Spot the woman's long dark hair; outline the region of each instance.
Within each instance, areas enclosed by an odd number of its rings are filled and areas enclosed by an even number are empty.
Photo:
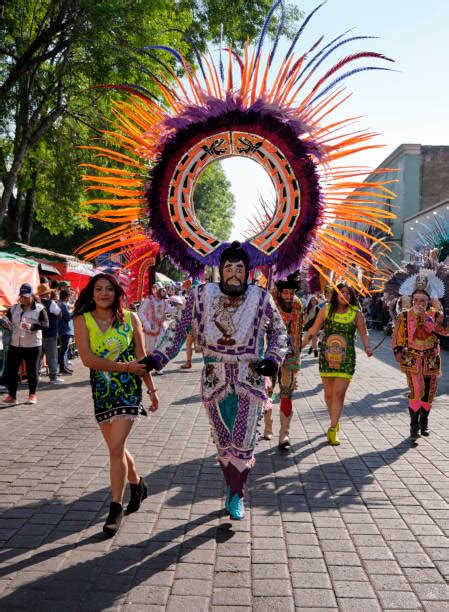
[[[318,298],[314,295],[312,295],[306,307],[306,313],[309,314],[311,309],[314,307],[316,308],[317,307],[319,302]],[[312,306],[312,302],[314,299],[316,300],[316,304],[313,306]]]
[[[124,291],[117,281],[112,275],[105,273],[100,273],[91,278],[86,286],[81,291],[78,298],[75,303],[73,317],[85,314],[84,313],[93,311],[96,307],[93,295],[95,283],[100,279],[105,279],[110,282],[114,290],[115,296],[114,302],[112,306],[113,312],[113,318],[112,325],[115,327],[124,321],[124,310],[123,305]]]
[[[341,292],[343,288],[347,288],[349,292],[349,305],[358,307],[358,303],[356,295],[353,288],[345,283],[339,283],[336,288],[333,288],[331,296],[329,302],[330,306],[329,311],[328,318],[332,318],[336,311],[338,307],[338,297],[339,293],[338,293],[337,289]]]

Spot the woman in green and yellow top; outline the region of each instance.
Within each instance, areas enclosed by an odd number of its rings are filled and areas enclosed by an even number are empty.
[[[333,445],[339,445],[340,441],[338,435],[340,418],[343,411],[346,391],[354,373],[356,359],[354,341],[356,329],[359,331],[367,356],[373,356],[363,314],[359,311],[355,294],[352,288],[342,283],[333,290],[329,301],[320,311],[313,326],[308,332],[303,340],[303,347],[323,328],[324,332],[320,350],[319,368],[324,388],[324,396],[330,418],[330,426],[327,433],[328,442]]]
[[[80,356],[84,365],[90,368],[90,378],[96,418],[109,450],[112,497],[109,514],[103,529],[106,534],[114,535],[119,528],[123,515],[122,503],[126,481],[130,482],[131,496],[126,513],[136,512],[147,495],[147,489],[144,481],[137,473],[134,459],[125,446],[134,421],[141,414],[146,414],[142,405],[142,377],[147,387],[151,400],[151,412],[158,409],[158,400],[151,376],[137,360],[144,358],[142,325],[136,314],[123,309],[123,290],[114,278],[107,274],[99,274],[91,279],[80,295],[75,305],[74,318],[75,339]]]

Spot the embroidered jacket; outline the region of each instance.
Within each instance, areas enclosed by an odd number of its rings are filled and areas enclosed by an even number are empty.
[[[426,375],[434,375],[439,376],[441,372],[440,352],[438,335],[449,335],[448,331],[442,326],[442,314],[432,307],[423,314],[417,314],[412,308],[399,313],[392,336],[392,348],[395,353],[402,352],[403,358],[400,368],[404,372],[418,373],[422,371]]]
[[[302,342],[303,320],[303,309],[301,301],[295,295],[293,302],[291,312],[284,311],[280,302],[276,299],[275,301],[287,330],[288,338],[288,351],[282,366],[297,370],[300,368],[300,359]]]

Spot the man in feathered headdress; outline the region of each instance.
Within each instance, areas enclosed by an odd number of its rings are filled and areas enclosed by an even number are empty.
[[[411,297],[411,308],[401,312],[396,321],[392,339],[392,347],[401,369],[406,375],[409,388],[410,440],[414,446],[419,435],[428,436],[428,418],[437,387],[437,379],[441,373],[440,349],[438,335],[449,335],[449,331],[443,327],[443,316],[439,300],[444,297],[445,289],[444,284],[435,274],[432,270],[421,270],[417,273],[413,274],[404,281],[399,289],[399,295]]]
[[[255,463],[254,452],[257,439],[257,428],[262,417],[267,397],[264,378],[275,375],[283,361],[287,350],[286,330],[272,297],[267,291],[255,285],[248,285],[249,262],[247,253],[237,241],[230,246],[224,249],[221,256],[219,269],[220,279],[219,283],[210,282],[193,288],[188,295],[184,309],[169,327],[161,344],[145,360],[148,368],[159,370],[178,353],[188,331],[192,329],[196,343],[203,352],[204,364],[201,393],[209,418],[220,465],[227,485],[226,508],[233,519],[243,519],[245,511],[243,501],[245,484],[249,472]]]
[[[276,284],[275,301],[287,329],[288,337],[288,352],[280,369],[277,377],[280,390],[280,417],[279,450],[286,450],[290,448],[289,432],[293,409],[292,396],[297,384],[297,379],[300,365],[301,340],[303,324],[303,310],[301,302],[295,293],[299,286],[300,279],[297,273],[289,275],[287,279],[279,280]],[[271,439],[273,432],[273,418],[271,405],[265,412],[265,419],[264,439]],[[276,382],[276,377],[273,378],[273,388]]]

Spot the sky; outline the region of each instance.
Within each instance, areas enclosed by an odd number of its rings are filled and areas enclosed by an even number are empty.
[[[375,168],[401,143],[418,143],[428,145],[449,145],[449,85],[448,70],[449,46],[449,2],[441,0],[328,0],[310,21],[297,48],[300,52],[310,47],[320,35],[325,34],[323,45],[352,26],[356,29],[349,35],[371,35],[381,37],[377,40],[356,41],[341,48],[341,55],[334,54],[334,62],[350,53],[366,50],[379,51],[396,61],[391,67],[399,72],[376,71],[357,74],[348,79],[346,88],[354,94],[333,116],[337,118],[364,115],[359,124],[360,128],[368,128],[380,134],[377,140],[384,148],[349,158],[351,163]],[[236,199],[236,209],[232,239],[240,238],[249,225],[248,221],[258,208],[259,194],[267,201],[274,200],[274,190],[265,171],[254,162],[235,158],[222,162]],[[296,0],[296,4],[306,15],[319,4],[319,0]],[[285,40],[278,47],[277,57],[282,58],[291,43]],[[373,65],[388,65],[375,59]]]

